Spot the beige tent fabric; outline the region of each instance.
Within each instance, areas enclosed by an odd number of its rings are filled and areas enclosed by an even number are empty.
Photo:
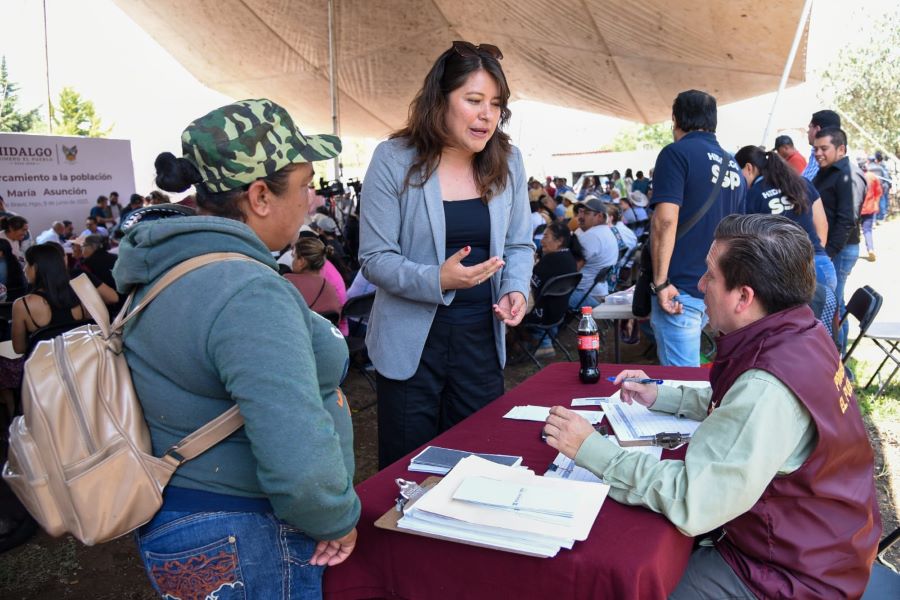
[[[342,135],[381,137],[404,124],[409,103],[436,57],[456,39],[499,45],[514,99],[528,99],[650,123],[670,118],[672,100],[679,91],[695,88],[710,92],[723,104],[776,90],[804,1],[796,0],[335,0],[340,124]],[[327,0],[116,0],[117,4],[204,84],[234,98],[268,97],[284,105],[306,131],[331,131]],[[806,31],[788,84],[804,81]]]

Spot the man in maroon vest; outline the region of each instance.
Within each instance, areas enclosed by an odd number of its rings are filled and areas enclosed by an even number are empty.
[[[711,389],[679,388],[623,382],[626,377],[647,377],[642,371],[626,370],[618,375],[623,400],[703,421],[693,437],[683,461],[658,460],[641,453],[626,452],[594,431],[585,420],[562,406],[553,408],[545,426],[548,443],[607,481],[611,497],[621,502],[646,506],[663,514],[687,535],[696,536],[715,531],[693,554],[683,578],[670,598],[860,598],[867,582],[881,530],[873,477],[873,455],[852,388],[831,339],[807,305],[816,287],[812,246],[802,229],[786,218],[768,215],[732,215],[720,222],[707,258],[707,270],[700,283],[711,325],[718,333],[718,353],[711,374]]]

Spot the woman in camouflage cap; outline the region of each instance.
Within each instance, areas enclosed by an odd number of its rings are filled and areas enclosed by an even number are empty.
[[[150,430],[154,452],[161,456],[171,445],[237,403],[246,426],[177,470],[165,492],[162,510],[138,532],[141,555],[154,588],[164,597],[223,597],[230,593],[249,598],[320,598],[324,566],[341,563],[354,549],[360,504],[353,487],[352,427],[348,405],[339,388],[348,361],[346,342],[330,323],[311,311],[291,283],[281,277],[271,253],[295,241],[308,208],[307,187],[314,173],[310,162],[335,157],[341,142],[334,136],[303,136],[284,109],[269,100],[245,100],[222,107],[192,122],[182,133],[182,158],[165,152],[156,159],[157,186],[176,193],[195,186],[198,215],[138,222],[125,233],[114,274],[121,293],[138,287],[137,296],[183,260],[213,252],[241,253],[254,261],[215,262],[191,272],[163,292],[127,329],[124,338],[125,352]]]
[[[495,46],[456,42],[435,61],[410,109],[407,125],[376,149],[364,182],[360,232],[360,260],[365,277],[378,287],[367,336],[367,348],[378,373],[379,463],[384,467],[500,396],[504,388],[502,369],[505,362],[505,327],[517,325],[524,315],[534,255],[529,214],[527,179],[521,156],[501,127],[509,120],[509,88],[499,60],[503,57]]]

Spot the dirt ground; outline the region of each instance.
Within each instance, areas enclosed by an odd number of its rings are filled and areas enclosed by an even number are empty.
[[[0,597],[7,600],[20,599],[24,600],[52,598],[93,599],[147,599],[156,598],[149,585],[131,536],[95,547],[86,547],[69,537],[54,539],[41,532],[28,543],[0,556]],[[897,526],[897,512],[894,494],[900,480],[900,423],[895,414],[890,418],[875,423],[869,418],[867,424],[876,453],[876,471],[884,528],[887,532]],[[354,414],[355,451],[357,468],[356,481],[362,481],[377,471],[377,436],[374,392],[358,371],[352,369],[344,386]],[[644,341],[634,346],[622,345],[622,362],[650,364],[655,361],[655,355]],[[508,366],[505,373],[508,390],[536,372],[537,368],[529,361]],[[604,362],[613,362],[609,332],[603,336]],[[560,337],[567,348],[575,347],[574,334],[566,332]],[[890,558],[900,565],[900,550]],[[565,359],[558,353],[556,360]]]

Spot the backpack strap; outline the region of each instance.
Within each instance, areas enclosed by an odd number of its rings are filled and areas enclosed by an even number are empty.
[[[181,464],[201,454],[217,444],[242,427],[245,421],[239,411],[239,407],[235,405],[214,419],[193,432],[169,448],[161,458],[177,468]],[[235,261],[260,262],[243,254],[230,252],[217,252],[204,254],[185,261],[172,268],[154,285],[134,308],[129,312],[135,291],[131,292],[122,309],[117,316],[112,326],[113,332],[121,332],[125,324],[140,312],[167,287],[185,275],[199,268],[216,262]]]
[[[83,273],[76,278],[70,281],[70,285],[73,289],[80,300],[81,304],[101,330],[104,339],[109,339],[111,331],[110,326],[109,313],[103,300],[93,283],[90,279],[87,274]]]
[[[111,333],[121,333],[125,323],[138,314],[167,287],[191,271],[216,262],[237,261],[260,262],[243,254],[230,252],[217,252],[204,254],[185,261],[172,268],[154,285],[134,308],[128,312],[136,291],[130,293],[114,322],[110,325],[107,309],[95,287],[87,276],[83,274],[70,283],[88,311],[100,327],[105,338],[109,338]],[[186,461],[199,455],[226,438],[243,426],[244,421],[237,404],[207,423],[168,449],[162,459],[176,467]]]
[[[167,287],[188,273],[202,267],[216,262],[229,261],[244,261],[257,263],[260,262],[243,254],[231,252],[217,252],[200,255],[180,263],[168,271],[146,294],[136,306],[129,312],[129,309],[136,291],[131,292],[122,309],[117,316],[112,326],[112,331],[121,331],[125,324],[139,313]]]
[[[183,463],[194,458],[220,442],[242,427],[244,423],[243,417],[239,412],[239,407],[235,405],[211,421],[207,423],[172,446],[166,452],[161,458],[177,468]]]

